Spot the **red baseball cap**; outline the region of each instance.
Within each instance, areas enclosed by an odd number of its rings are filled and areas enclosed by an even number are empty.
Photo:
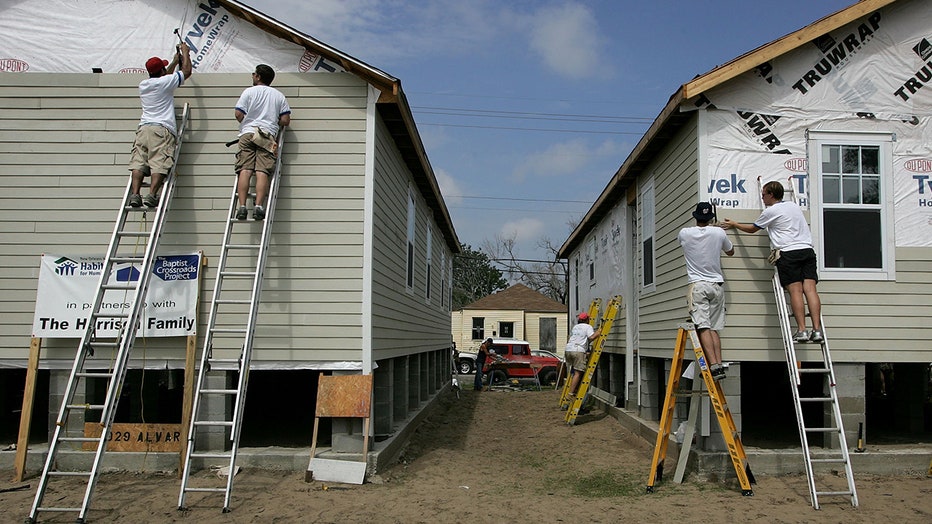
[[[580,321],[584,321],[589,320],[589,316],[588,313],[584,312],[583,312],[578,315],[578,318]]]
[[[165,68],[169,65],[169,62],[158,57],[152,57],[146,61],[146,68],[150,75],[153,74],[159,73]]]

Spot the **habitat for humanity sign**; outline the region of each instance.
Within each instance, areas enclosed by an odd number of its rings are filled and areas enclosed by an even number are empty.
[[[33,332],[33,337],[46,338],[81,338],[87,327],[104,266],[104,256],[67,256],[47,254],[41,258]],[[156,257],[139,325],[138,337],[166,337],[196,335],[196,309],[201,261],[201,254],[161,256]],[[132,300],[133,290],[110,290],[105,293],[99,311],[109,313],[128,313]],[[115,264],[109,282],[138,281],[140,274],[138,269],[130,264]],[[98,334],[114,338],[123,321],[118,318],[99,318],[96,327]]]

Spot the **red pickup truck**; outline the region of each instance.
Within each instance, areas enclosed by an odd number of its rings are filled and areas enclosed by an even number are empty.
[[[492,349],[493,354],[484,367],[483,371],[488,374],[489,384],[497,384],[512,378],[533,378],[536,369],[540,384],[549,384],[555,382],[557,378],[557,373],[561,362],[558,358],[534,355],[528,342],[515,339],[493,339]],[[499,359],[512,362],[530,363],[530,366],[503,366],[497,367],[493,365]]]

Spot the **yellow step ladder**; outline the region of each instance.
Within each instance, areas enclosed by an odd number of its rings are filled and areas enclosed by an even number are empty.
[[[583,404],[605,343],[621,304],[621,296],[615,296],[609,301],[598,328],[600,332],[599,336],[593,341],[585,371],[574,398],[567,393],[567,399],[570,403],[565,416],[566,424],[573,425]],[[570,374],[567,380],[568,385],[572,380]]]
[[[727,448],[744,496],[753,496],[751,485],[756,482],[749,466],[745,452],[723,392],[719,383],[713,379],[697,334],[692,324],[680,324],[678,331],[675,348],[666,390],[666,394],[646,491],[652,494],[655,483],[662,480],[664,461],[667,450],[678,388],[681,376],[687,338],[691,339],[695,354],[696,364],[699,368],[709,393],[709,397],[719,423]]]

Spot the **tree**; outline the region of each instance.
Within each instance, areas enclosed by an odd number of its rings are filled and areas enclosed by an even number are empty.
[[[565,262],[557,258],[559,248],[552,243],[549,238],[541,238],[536,245],[551,256],[552,260],[529,260],[517,258],[515,251],[516,239],[514,235],[507,237],[496,235],[494,241],[485,240],[485,248],[493,257],[496,263],[504,267],[505,274],[514,282],[519,282],[540,293],[556,301],[567,304],[567,296],[566,278],[567,270]]]
[[[501,271],[493,266],[488,255],[479,250],[473,250],[471,246],[461,243],[461,253],[453,258],[453,283],[452,302],[454,311],[464,306],[507,287],[509,283],[503,276]]]

